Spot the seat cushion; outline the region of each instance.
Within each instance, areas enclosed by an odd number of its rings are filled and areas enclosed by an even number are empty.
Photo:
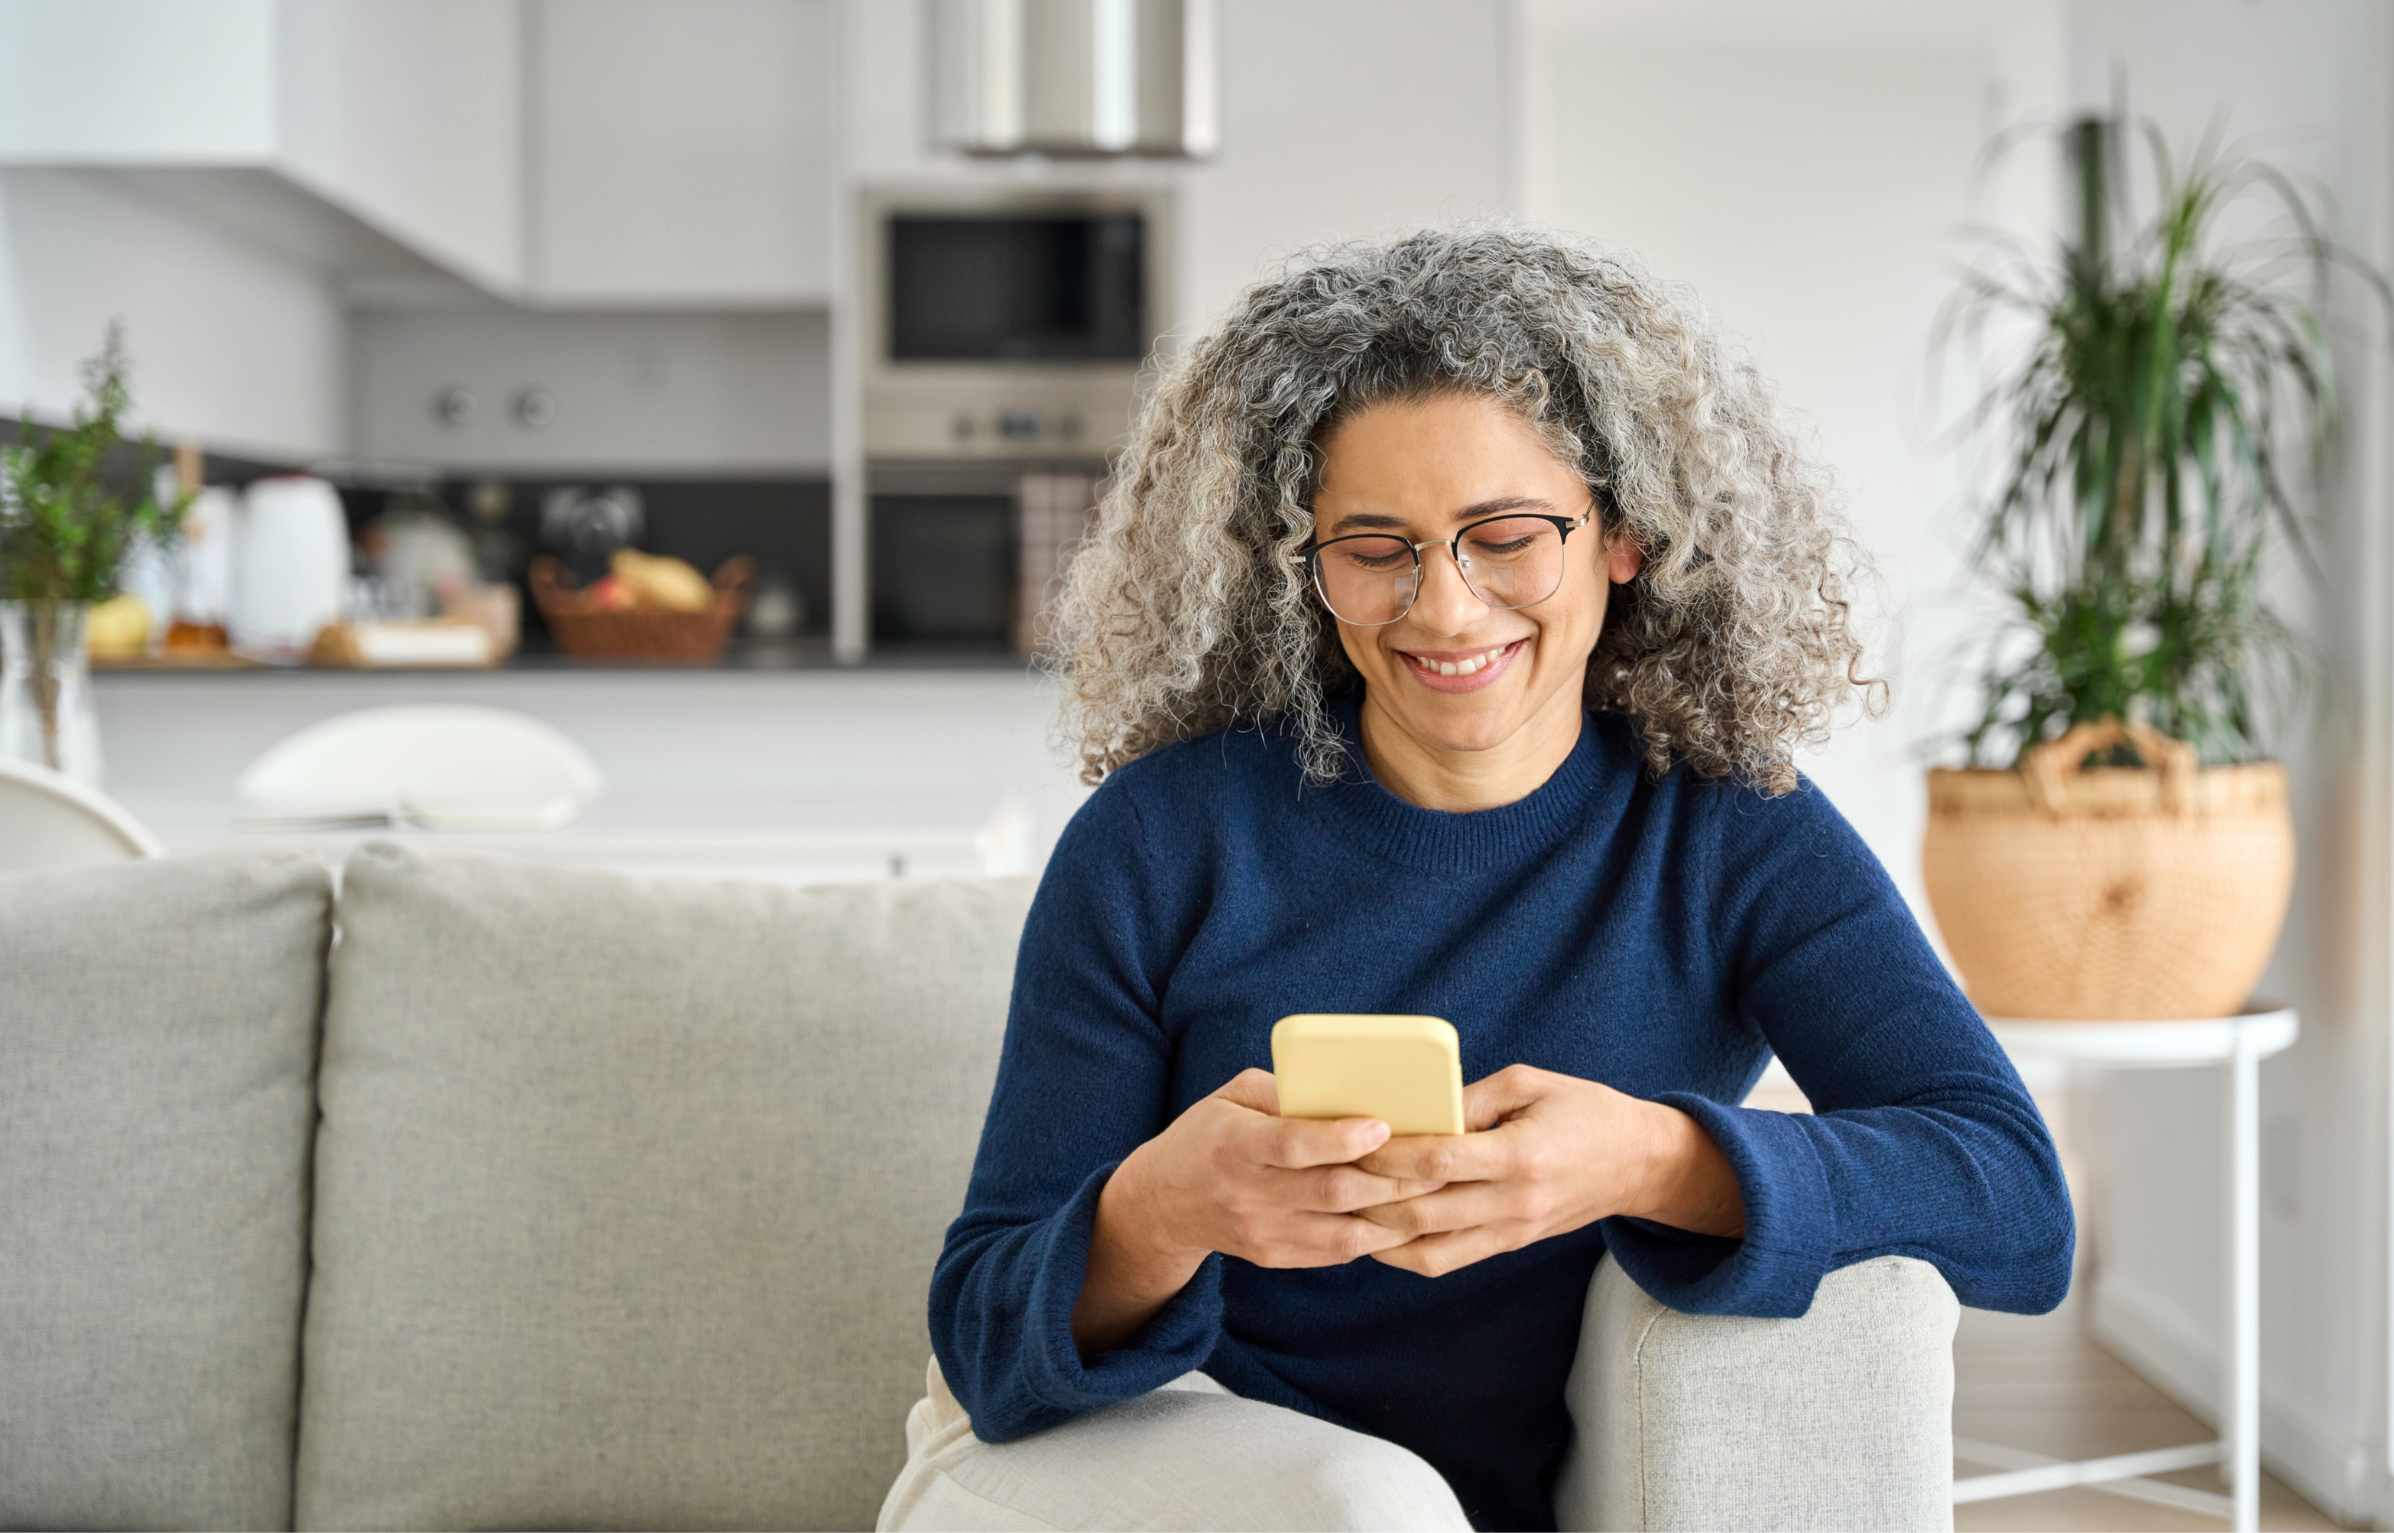
[[[297,1497],[300,1527],[868,1527],[905,1457],[904,1418],[923,1387],[929,1272],[961,1200],[995,1073],[1016,947],[1035,882],[1030,876],[807,886],[641,876],[379,841],[364,843],[344,865],[327,1005]]]
[[[329,869],[302,853],[232,849],[0,876],[0,1527],[290,1529],[314,1066],[333,894]]]

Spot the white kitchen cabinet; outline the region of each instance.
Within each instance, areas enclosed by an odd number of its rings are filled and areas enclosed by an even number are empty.
[[[532,296],[540,303],[622,306],[777,306],[827,304],[831,281],[830,222],[834,180],[836,15],[830,0],[524,0],[528,48],[527,221]]]
[[[368,278],[458,277],[487,292],[515,297],[523,278],[523,12],[509,0],[12,0],[0,7],[0,164],[67,166],[120,181],[132,190],[336,272]]]
[[[294,173],[421,249],[443,268],[504,293],[523,281],[522,172],[523,93],[522,18],[517,4],[464,0],[283,0],[278,9],[279,120],[282,156]]]

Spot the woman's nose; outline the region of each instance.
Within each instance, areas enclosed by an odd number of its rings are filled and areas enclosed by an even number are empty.
[[[1461,631],[1486,605],[1470,590],[1455,559],[1450,544],[1424,548],[1414,611],[1426,620],[1426,626],[1447,631]]]

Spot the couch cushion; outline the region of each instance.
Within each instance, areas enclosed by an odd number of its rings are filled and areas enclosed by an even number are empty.
[[[172,857],[0,875],[0,1527],[289,1529],[317,1031],[333,905],[329,869],[304,854],[232,848]]]
[[[639,876],[373,840],[344,865],[327,1006],[297,1498],[300,1527],[869,1527],[905,1456],[904,1417],[923,1386],[930,1270],[962,1197],[995,1072],[1016,948],[1035,882],[1030,876],[812,886]]]

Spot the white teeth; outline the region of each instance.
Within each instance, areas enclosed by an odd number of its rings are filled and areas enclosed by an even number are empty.
[[[1500,645],[1488,651],[1460,662],[1431,661],[1412,655],[1406,656],[1410,662],[1424,669],[1448,676],[1473,674],[1493,663],[1511,645]]]

